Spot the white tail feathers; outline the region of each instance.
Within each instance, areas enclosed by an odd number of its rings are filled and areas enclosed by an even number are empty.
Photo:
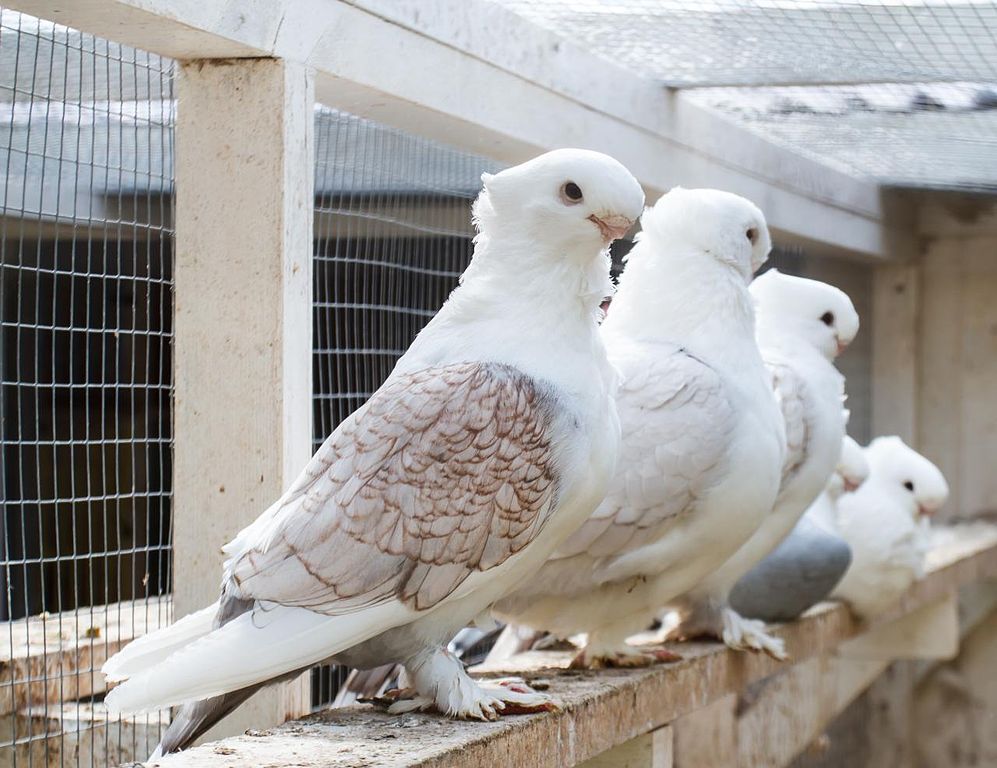
[[[175,652],[153,668],[135,674],[108,694],[104,702],[111,714],[138,714],[212,697],[262,683],[320,662],[390,628],[411,620],[411,612],[402,605],[393,602],[372,607],[356,613],[334,616],[319,614],[306,609],[277,606],[262,613],[257,611],[248,612]]]
[[[163,661],[174,652],[212,631],[214,618],[218,609],[217,602],[208,607],[184,617],[170,626],[156,631],[136,639],[105,662],[101,670],[109,682],[120,682]]]

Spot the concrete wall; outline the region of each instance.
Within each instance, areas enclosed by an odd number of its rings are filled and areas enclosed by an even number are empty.
[[[917,206],[917,248],[902,263],[876,267],[874,272],[873,383],[873,425],[877,433],[897,432],[942,468],[951,486],[951,499],[939,516],[942,521],[981,516],[994,517],[997,504],[997,200],[935,193],[910,200]],[[793,768],[965,768],[994,765],[997,758],[997,613],[991,612],[964,637],[958,659],[926,669],[912,662],[897,662],[829,726],[826,736],[793,763]]]
[[[952,497],[943,515],[948,519],[997,512],[997,473],[994,464],[997,453],[997,201],[935,198],[922,203],[920,216],[921,252],[918,261],[920,276],[917,363],[916,438],[919,449],[939,465],[951,485]]]

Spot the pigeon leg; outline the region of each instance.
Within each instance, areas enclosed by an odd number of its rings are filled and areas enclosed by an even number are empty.
[[[440,647],[424,651],[407,663],[415,695],[395,701],[387,711],[397,714],[406,712],[435,710],[449,717],[488,720],[495,720],[504,715],[557,710],[559,706],[554,699],[529,687],[522,679],[514,678],[476,681],[467,674],[460,660],[446,649]]]
[[[644,667],[661,662],[669,662],[681,659],[680,655],[663,648],[640,648],[629,645],[626,641],[627,631],[603,631],[589,633],[585,647],[571,660],[570,668],[579,669],[622,668]]]
[[[743,617],[730,607],[717,600],[700,600],[686,610],[679,625],[669,634],[670,638],[688,640],[701,637],[710,637],[722,640],[730,649],[765,653],[780,661],[788,659],[783,640],[771,634],[763,621]]]

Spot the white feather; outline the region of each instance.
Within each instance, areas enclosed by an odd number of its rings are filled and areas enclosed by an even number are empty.
[[[330,617],[303,609],[274,606],[265,612],[255,611],[243,614],[227,624],[174,653],[161,663],[134,676],[111,691],[104,701],[111,714],[148,712],[226,693],[310,666],[411,618],[411,611],[394,602],[344,616]]]
[[[109,682],[119,682],[138,672],[153,666],[164,660],[175,651],[212,631],[214,618],[218,607],[217,602],[212,605],[188,615],[169,626],[155,631],[136,639],[105,662],[101,670]]]
[[[756,280],[752,286],[759,314],[758,339],[763,358],[774,374],[776,399],[780,401],[786,424],[788,466],[784,468],[784,479],[774,506],[748,541],[697,590],[721,602],[737,581],[778,546],[824,489],[840,458],[845,431],[844,401],[844,379],[827,356],[837,353],[838,343],[833,329],[820,321],[822,313],[832,312],[838,324],[848,320],[850,342],[858,328],[858,319],[851,301],[838,289],[818,281],[784,275],[772,270]]]

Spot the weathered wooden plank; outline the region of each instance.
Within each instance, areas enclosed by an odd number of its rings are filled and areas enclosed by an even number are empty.
[[[907,443],[916,447],[918,378],[917,373],[917,340],[920,293],[919,267],[907,264],[878,265],[874,273],[874,292],[872,326],[872,382],[873,388],[872,419],[874,435],[898,435]]]
[[[954,591],[940,600],[930,602],[888,624],[877,626],[873,631],[845,641],[838,650],[839,655],[852,659],[888,661],[898,659],[951,659],[957,655],[959,646],[959,627],[957,598]]]
[[[749,687],[741,697],[738,722],[738,765],[742,768],[780,768],[786,765],[801,751],[818,738],[828,723],[876,679],[888,665],[888,661],[844,659],[836,656],[825,656],[809,660]]]
[[[738,764],[738,740],[736,710],[738,697],[734,694],[730,694],[677,719],[672,726],[675,732],[674,757],[675,768],[735,768]]]
[[[134,638],[169,623],[170,597],[156,597],[143,600],[130,601],[54,614],[46,614],[0,624],[0,715],[5,715],[49,702],[59,702],[87,697],[107,690],[99,670],[106,659]]]
[[[579,768],[674,768],[674,729],[670,726],[665,726],[626,742],[580,764]]]
[[[0,768],[27,766],[34,768],[55,768],[70,765],[80,768],[101,768],[145,759],[158,742],[160,732],[168,724],[168,713],[163,712],[120,720],[108,720],[102,706],[88,703],[70,703],[47,708],[41,706],[0,717],[0,738],[11,743],[0,748]]]
[[[937,666],[918,686],[913,699],[912,714],[915,765],[933,768],[966,768],[997,765],[997,731],[994,727],[994,714],[997,710],[997,686],[993,670],[997,667],[997,613],[992,613],[966,637],[959,659]]]
[[[580,672],[566,669],[570,652],[534,652],[516,657],[505,666],[529,679],[543,678],[565,707],[561,713],[506,718],[496,723],[457,722],[419,713],[397,718],[362,707],[326,712],[272,729],[211,744],[163,759],[160,765],[238,768],[263,764],[304,768],[355,768],[359,766],[430,766],[434,768],[491,765],[514,765],[526,768],[571,767],[746,688],[750,684],[788,667],[767,657],[732,652],[717,643],[690,643],[676,647],[685,657],[677,663],[645,669]],[[796,664],[831,653],[843,641],[912,612],[949,594],[954,588],[997,576],[997,533],[976,531],[952,535],[931,554],[928,576],[913,587],[893,612],[869,627],[854,621],[842,605],[820,605],[796,622],[777,628]],[[867,667],[857,668],[835,691],[835,700],[846,700],[870,672]]]
[[[832,656],[814,658],[752,686],[742,695],[738,731],[739,767],[744,768],[779,768],[786,765],[809,744],[819,737],[830,721],[876,680],[895,658],[952,658],[958,649],[959,626],[955,596],[951,593],[945,599],[928,603],[890,622],[878,624],[869,631],[843,642]]]

